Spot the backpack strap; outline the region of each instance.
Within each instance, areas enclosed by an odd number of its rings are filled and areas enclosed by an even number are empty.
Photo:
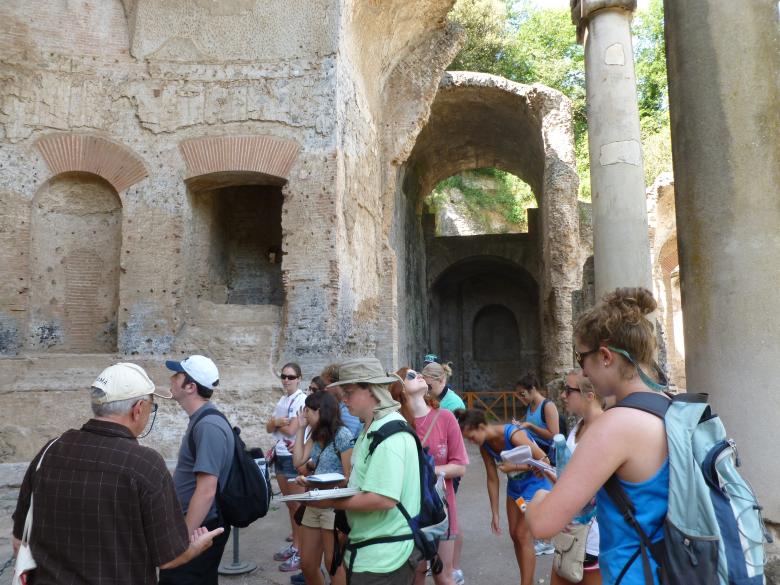
[[[207,416],[212,414],[217,415],[224,419],[228,424],[228,425],[232,430],[232,426],[225,416],[225,415],[215,408],[206,408],[201,411],[192,422],[190,428],[190,432],[188,436],[188,445],[194,461],[196,454],[196,444],[194,438],[194,429],[198,422]]]
[[[616,585],[620,583],[625,574],[636,559],[641,554],[644,577],[646,585],[653,585],[654,581],[649,560],[651,554],[659,566],[661,565],[662,551],[661,545],[653,543],[639,523],[635,516],[635,506],[621,484],[616,474],[613,474],[605,484],[604,489],[614,503],[628,525],[632,527],[640,538],[640,548],[628,561],[615,581]],[[630,408],[649,413],[663,420],[672,401],[665,394],[646,392],[634,392],[616,404],[613,408],[620,407]]]
[[[421,441],[421,445],[424,446],[429,436],[432,431],[439,416],[441,412],[441,408],[437,409],[433,419],[431,422],[429,427]]]
[[[631,393],[619,402],[615,404],[613,408],[620,407],[631,408],[649,413],[663,419],[672,401],[665,394],[659,393],[643,391]]]
[[[654,581],[649,559],[651,554],[660,567],[662,556],[662,544],[652,543],[649,537],[639,523],[635,516],[635,507],[619,481],[616,474],[613,474],[603,487],[623,516],[627,524],[633,528],[639,537],[640,543],[640,548],[628,561],[616,579],[615,585],[619,585],[622,579],[639,554],[641,553],[645,585],[653,585]]]
[[[405,420],[394,420],[385,424],[375,431],[371,432],[368,436],[371,440],[368,450],[368,456],[371,456],[379,445],[386,439],[395,434],[401,432],[406,432],[414,438],[419,447],[420,443],[419,439],[414,431]]]

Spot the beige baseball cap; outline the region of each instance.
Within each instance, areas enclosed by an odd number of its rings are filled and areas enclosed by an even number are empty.
[[[143,368],[136,364],[122,362],[113,365],[102,371],[92,386],[103,391],[104,395],[100,402],[106,403],[142,397],[153,394],[162,398],[171,398],[172,394],[166,390],[156,390],[155,386]]]

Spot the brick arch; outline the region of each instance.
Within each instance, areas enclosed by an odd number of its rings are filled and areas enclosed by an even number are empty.
[[[99,176],[109,182],[117,193],[121,193],[131,186],[148,176],[148,171],[141,157],[127,147],[99,136],[84,134],[57,134],[40,138],[35,145],[43,157],[53,176],[68,172],[86,172]]]
[[[299,144],[295,141],[264,135],[254,135],[242,136],[209,136],[186,140],[179,144],[187,170],[186,179],[217,173],[234,172],[252,172],[287,180],[292,166],[297,158],[300,148]]]

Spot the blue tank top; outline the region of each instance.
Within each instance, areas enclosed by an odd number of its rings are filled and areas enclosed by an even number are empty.
[[[612,500],[603,487],[597,492],[597,516],[600,532],[600,546],[599,561],[604,585],[613,585],[625,566],[640,547],[639,537],[633,528],[628,525]],[[664,536],[663,525],[668,506],[669,486],[669,462],[668,458],[654,476],[644,482],[634,483],[619,480],[635,507],[637,520],[652,542],[660,541]],[[621,580],[621,585],[645,585],[641,556],[638,555]],[[657,566],[651,555],[650,562],[654,577],[654,583],[658,585],[657,574]]]
[[[507,474],[507,496],[514,501],[521,496],[528,502],[539,489],[552,489],[552,485],[547,479],[538,477],[531,472],[527,471],[511,475]],[[525,429],[522,429],[511,424],[506,424],[504,427],[504,450],[512,450],[514,446],[511,441],[511,436],[517,431],[523,432],[533,440],[532,434]],[[501,463],[500,453],[496,453],[487,442],[484,445],[486,450],[497,463]]]
[[[549,400],[545,399],[537,409],[533,412],[529,404],[526,415],[526,422],[527,422],[545,430],[550,430],[544,418],[544,408]],[[547,451],[552,441],[540,437],[532,431],[528,431],[531,437],[543,450]]]

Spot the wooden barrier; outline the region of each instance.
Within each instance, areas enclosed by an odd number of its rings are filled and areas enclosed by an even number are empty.
[[[522,400],[519,392],[513,391],[466,391],[462,394],[468,408],[474,408],[485,411],[486,417],[489,421],[508,422],[514,418],[518,419],[524,415],[526,410],[526,405]]]

